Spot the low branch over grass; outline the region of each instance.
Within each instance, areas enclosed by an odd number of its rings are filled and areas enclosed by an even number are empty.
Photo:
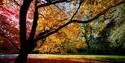
[[[72,20],[80,8],[82,4],[84,1],[85,0],[81,0],[81,3],[80,1],[79,6],[75,12],[72,16],[70,20],[70,21],[56,29],[55,31],[50,31],[50,30],[46,32],[46,31],[38,34],[34,40],[36,42],[41,39],[43,39],[47,37],[52,34],[53,34],[57,32],[61,29],[69,24],[71,24],[69,23],[73,21]],[[65,19],[64,18],[64,20],[65,20]]]
[[[59,31],[59,30],[72,23],[88,23],[98,18],[102,15],[103,15],[110,9],[117,6],[122,4],[125,3],[124,1],[122,2],[121,2],[111,6],[97,14],[96,16],[90,19],[86,20],[72,20],[76,14],[80,7],[82,3],[80,3],[80,6],[78,8],[69,21],[70,22],[68,22],[54,30],[54,31],[49,32],[45,34],[41,33],[37,34],[39,35],[35,37],[37,38],[34,39],[36,42],[41,39],[43,39]]]

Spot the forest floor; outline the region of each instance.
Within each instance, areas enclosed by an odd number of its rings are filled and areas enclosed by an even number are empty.
[[[29,54],[28,57],[28,63],[125,63],[125,56],[110,55],[63,55],[49,54]],[[15,59],[17,56],[17,54],[0,54],[0,63],[14,63]]]

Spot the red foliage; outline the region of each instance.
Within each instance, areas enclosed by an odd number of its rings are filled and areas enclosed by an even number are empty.
[[[9,43],[10,39],[12,43],[13,41],[15,45],[19,48],[20,48],[19,44],[20,46],[19,42],[20,44],[19,39],[19,14],[20,6],[16,5],[13,1],[9,0],[9,3],[5,4],[4,5],[3,0],[0,0],[0,36],[2,36],[8,41],[6,42],[7,41],[0,40],[0,41],[4,41],[3,42],[6,46],[8,42],[10,45],[13,45]],[[30,29],[31,29],[31,25],[33,13],[33,9],[29,9],[27,17],[28,18],[27,21],[27,25],[26,23],[27,27],[27,39],[29,37]],[[23,0],[21,0],[16,1],[20,4],[21,4],[21,1]]]

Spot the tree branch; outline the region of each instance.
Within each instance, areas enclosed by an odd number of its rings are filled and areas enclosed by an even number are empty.
[[[34,7],[35,5],[34,18],[32,28],[29,39],[28,40],[28,52],[32,51],[33,48],[34,50],[35,45],[34,38],[37,26],[38,18],[38,9],[37,5],[38,1],[36,0],[35,0],[35,4]]]
[[[35,42],[36,42],[41,39],[43,39],[47,37],[52,34],[56,33],[57,32],[61,29],[66,26],[72,22],[72,20],[80,8],[82,3],[83,3],[84,0],[82,0],[79,4],[79,6],[76,11],[72,16],[70,20],[70,21],[65,24],[61,26],[55,30],[51,32],[45,33],[47,32],[45,32],[38,34],[38,37],[37,35],[35,40],[34,38]]]
[[[72,20],[72,22],[81,23],[88,23],[100,17],[100,16],[105,14],[108,10],[121,4],[125,3],[124,1],[122,2],[121,2],[115,5],[111,6],[106,9],[102,11],[93,18],[92,19],[84,20]]]
[[[48,36],[57,32],[64,27],[72,23],[88,23],[100,17],[100,16],[105,14],[108,10],[121,4],[125,3],[124,1],[122,2],[121,2],[115,5],[109,7],[98,14],[93,18],[92,18],[88,20],[83,20],[85,21],[81,20],[72,20],[75,15],[80,7],[79,7],[72,17],[71,17],[70,21],[56,29],[54,30],[56,31],[48,32],[48,33],[44,35],[44,33],[42,33],[38,34],[38,35],[35,39],[35,41],[37,41],[44,38],[48,37]]]
[[[22,6],[15,0],[14,1],[14,3],[18,6]]]
[[[66,2],[71,2],[67,0],[60,0],[58,1],[50,2],[43,4],[37,6],[38,8],[51,5],[53,4]]]

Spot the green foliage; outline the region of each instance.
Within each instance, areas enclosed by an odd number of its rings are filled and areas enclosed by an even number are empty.
[[[124,39],[125,35],[125,31],[124,33],[125,29],[125,20],[124,22],[125,18],[124,19],[125,15],[125,11],[124,7],[125,9],[125,4],[123,4],[121,5],[116,7],[112,9],[111,8],[107,14],[106,12],[106,15],[101,16],[97,19],[96,20],[95,24],[98,24],[95,26],[96,25],[92,26],[90,27],[92,27],[92,31],[93,31],[91,35],[93,37],[90,37],[91,40],[89,42],[89,46],[90,46],[87,51],[88,53],[101,54],[125,54],[123,53],[125,49],[125,37]],[[93,40],[94,36],[92,35],[94,34],[98,35],[95,37],[97,38]],[[88,30],[88,28],[85,28],[84,26],[84,28]],[[87,32],[86,34],[88,35]]]
[[[123,4],[119,6],[115,8],[114,7],[115,11],[110,15],[114,16],[111,18],[116,18],[113,20],[113,24],[114,23],[112,27],[110,27],[110,33],[109,31],[110,34],[107,39],[109,40],[110,44],[110,48],[112,49],[112,53],[119,54],[125,54],[123,52],[125,49],[125,37],[124,39],[125,35],[125,31],[124,33],[125,29],[125,17],[124,19],[125,15],[125,4]]]

